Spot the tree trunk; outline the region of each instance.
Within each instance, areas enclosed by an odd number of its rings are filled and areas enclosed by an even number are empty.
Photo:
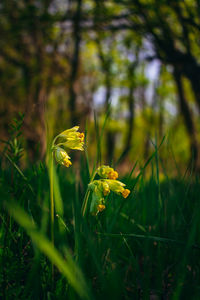
[[[79,62],[80,54],[81,33],[81,18],[82,4],[82,0],[77,0],[77,5],[76,12],[74,16],[73,33],[74,43],[73,50],[73,54],[71,66],[71,72],[69,80],[69,100],[70,120],[71,126],[77,125],[79,120],[78,121],[76,110],[76,102],[77,98],[76,91],[76,86],[78,71]]]
[[[134,108],[134,96],[133,94],[135,86],[135,83],[133,78],[136,65],[137,65],[137,62],[135,62],[131,64],[129,71],[129,79],[130,83],[128,99],[129,117],[127,121],[127,133],[125,142],[125,146],[119,159],[121,163],[124,159],[125,159],[129,152],[131,148],[133,134],[134,122],[134,117],[135,113]]]
[[[187,76],[187,77],[190,81],[194,94],[196,103],[198,108],[199,114],[200,112],[200,67],[197,67],[192,70],[193,71],[188,72],[184,72],[184,75]]]
[[[24,126],[24,131],[28,148],[29,156],[31,161],[34,161],[36,159],[43,159],[45,154],[46,148],[45,112],[45,105],[47,97],[46,89],[42,79],[36,79],[34,75],[27,69],[26,70],[24,75],[25,77],[26,91],[27,99],[25,111]]]
[[[146,133],[146,137],[144,145],[144,160],[146,161],[149,157],[150,147],[151,129],[154,122],[154,113],[156,110],[157,105],[158,101],[158,97],[157,88],[159,84],[159,76],[158,79],[154,84],[154,88],[153,86],[154,91],[153,98],[152,96],[151,111],[150,116],[146,118],[148,118],[147,120],[148,124],[148,128]],[[143,99],[142,101],[143,105],[143,109],[145,109],[145,108],[147,101],[145,98],[145,93],[143,90]],[[157,134],[156,131],[155,134]],[[145,118],[145,115],[144,117]]]
[[[183,116],[187,132],[189,137],[190,143],[191,161],[193,162],[195,171],[200,173],[200,149],[197,137],[197,135],[191,112],[188,105],[187,101],[185,97],[183,87],[181,75],[179,71],[174,68],[174,77],[177,88],[180,110]]]
[[[105,55],[102,49],[101,42],[100,38],[98,37],[97,36],[96,41],[98,49],[98,52],[101,63],[102,69],[105,75],[105,85],[106,91],[104,105],[105,109],[104,109],[108,119],[109,120],[111,113],[110,101],[112,90],[112,78],[111,69],[112,59],[112,55],[109,54]],[[113,131],[112,132],[108,126],[106,133],[106,150],[107,148],[106,155],[106,161],[109,165],[112,162],[114,154],[115,144],[115,135]]]
[[[106,155],[106,162],[109,164],[111,164],[113,160],[115,145],[115,133],[114,135],[113,130],[112,132],[108,126],[106,133],[106,150],[107,148]],[[110,113],[110,100],[112,87],[111,89],[111,83],[110,79],[107,78],[106,83],[106,88],[105,105],[105,114],[107,114],[109,121]],[[109,75],[108,76],[109,78]]]

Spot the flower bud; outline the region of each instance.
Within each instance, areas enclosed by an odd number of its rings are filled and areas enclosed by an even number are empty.
[[[66,167],[68,167],[73,164],[71,162],[70,159],[70,158],[65,150],[60,147],[56,147],[54,151],[55,151],[55,158],[58,163],[65,166]]]
[[[100,203],[97,207],[98,212],[100,212],[104,210],[105,209],[105,205],[101,204]]]
[[[108,179],[106,178],[110,179],[114,179],[114,180],[118,178],[118,173],[112,168],[108,166],[102,165],[104,166],[100,166],[97,170],[98,175],[103,178]]]
[[[90,206],[90,212],[94,215],[96,215],[98,212],[101,211],[102,207],[100,206],[100,210],[99,209],[98,207],[99,205],[103,205],[104,201],[103,194],[102,195],[102,190],[99,188],[100,186],[94,184],[92,187],[92,198]]]

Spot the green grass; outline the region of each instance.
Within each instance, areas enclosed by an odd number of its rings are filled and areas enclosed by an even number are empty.
[[[49,173],[46,167],[41,163],[28,168],[22,173],[18,166],[8,161],[1,169],[0,180],[1,205],[0,218],[1,222],[0,233],[0,256],[1,261],[0,276],[0,298],[5,299],[68,299],[154,299],[200,299],[200,189],[199,180],[188,175],[183,178],[171,179],[167,176],[162,182],[159,181],[158,152],[156,151],[148,162],[152,175],[147,181],[144,176],[143,169],[138,177],[133,173],[121,179],[132,192],[126,200],[111,193],[106,210],[94,217],[88,213],[82,218],[81,208],[89,179],[89,168],[87,155],[82,154],[79,166],[68,168],[57,166],[54,175],[54,195],[55,205],[54,246],[51,242]],[[52,276],[52,263],[54,267],[54,272]]]

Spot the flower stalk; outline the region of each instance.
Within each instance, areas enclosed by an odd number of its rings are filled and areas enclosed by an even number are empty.
[[[50,201],[51,203],[50,207],[51,219],[51,239],[53,246],[54,244],[54,195],[53,180],[54,166],[53,155],[53,151],[51,154],[50,171]],[[51,267],[52,279],[52,284],[54,280],[54,268],[53,263]]]
[[[88,205],[89,195],[90,197],[90,193],[89,184],[88,186],[83,200],[82,209],[81,208],[83,217],[85,216],[86,210]],[[96,175],[96,171],[97,172],[96,170],[91,178],[90,183],[93,181]]]
[[[51,235],[51,239],[53,246],[54,244],[54,232],[55,214],[54,191],[54,157],[58,164],[62,165],[68,168],[72,165],[71,159],[67,152],[69,150],[78,150],[82,151],[84,150],[83,145],[84,147],[84,133],[82,133],[78,132],[79,126],[75,126],[75,127],[66,130],[57,135],[52,142],[50,160],[50,211],[51,229],[50,227]],[[52,264],[52,284],[54,280],[54,268]]]

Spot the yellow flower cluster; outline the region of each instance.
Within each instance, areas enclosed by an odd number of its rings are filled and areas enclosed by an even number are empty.
[[[64,167],[68,167],[73,164],[71,163],[70,158],[66,151],[67,149],[78,150],[83,151],[84,150],[83,145],[84,147],[84,133],[82,133],[78,132],[79,126],[76,126],[72,128],[64,131],[57,136],[54,140],[53,144],[52,149],[54,152],[56,161],[60,164],[66,166]],[[55,142],[59,140],[60,142],[58,143]]]
[[[92,192],[92,199],[90,208],[90,212],[95,215],[102,211],[106,208],[105,203],[105,197],[112,191],[117,194],[119,194],[126,198],[130,195],[130,190],[125,188],[125,184],[115,179],[118,178],[118,174],[114,169],[109,167],[110,166],[102,166],[97,169],[97,174],[102,178],[97,180],[93,180],[89,185],[89,188]]]
[[[97,215],[100,211],[101,212],[106,208],[105,204],[106,198],[110,193],[111,191],[115,193],[123,196],[123,198],[127,198],[130,194],[130,190],[125,188],[125,184],[117,180],[118,176],[118,172],[109,166],[103,165],[97,169],[95,174],[99,175],[100,179],[94,180],[88,185],[88,193],[92,191],[92,199],[90,207],[90,211],[93,215]],[[84,133],[78,132],[79,126],[74,127],[64,131],[57,135],[54,140],[52,144],[52,153],[54,153],[55,159],[58,163],[66,167],[68,167],[72,165],[71,159],[67,152],[68,149],[84,151]],[[85,207],[84,210],[85,213]]]

